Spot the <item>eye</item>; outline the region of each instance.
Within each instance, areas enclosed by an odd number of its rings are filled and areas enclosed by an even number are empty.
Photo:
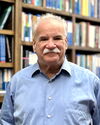
[[[62,36],[56,36],[52,39],[55,40],[59,41],[57,40],[63,40]]]
[[[39,42],[44,42],[48,40],[48,37],[40,37],[39,40]]]

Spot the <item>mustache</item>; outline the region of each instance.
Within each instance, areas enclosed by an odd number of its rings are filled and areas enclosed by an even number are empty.
[[[43,54],[52,53],[52,52],[55,53],[60,53],[60,50],[58,48],[50,49],[46,49],[48,48],[44,49]]]

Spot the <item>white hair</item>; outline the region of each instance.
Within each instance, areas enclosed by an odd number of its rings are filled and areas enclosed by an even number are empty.
[[[33,40],[34,38],[37,33],[35,32],[37,32],[37,28],[41,21],[43,21],[45,19],[50,20],[48,19],[52,19],[56,20],[61,23],[64,28],[65,32],[65,36],[67,36],[67,21],[60,16],[54,15],[50,13],[47,13],[43,15],[38,18],[37,19],[37,20],[33,27]]]

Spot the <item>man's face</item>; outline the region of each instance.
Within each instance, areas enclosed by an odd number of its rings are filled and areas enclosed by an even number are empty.
[[[62,64],[64,59],[66,48],[67,50],[67,45],[65,33],[63,26],[57,21],[53,20],[48,20],[50,21],[45,20],[43,21],[39,24],[39,25],[37,29],[36,41],[35,46],[35,50],[37,54],[38,58],[38,62],[41,64],[52,65]]]

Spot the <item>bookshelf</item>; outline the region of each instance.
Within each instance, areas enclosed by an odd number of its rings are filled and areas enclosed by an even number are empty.
[[[15,45],[15,25],[14,21],[15,23],[14,17],[15,19],[15,1],[13,0],[0,0],[0,16],[2,19],[0,21],[0,102],[1,104],[5,93],[5,87],[10,79],[8,81],[7,75],[8,73],[10,78],[11,76],[14,72],[15,69],[14,66],[15,61],[14,63],[15,56],[13,47],[14,49]]]
[[[28,41],[22,40],[22,28],[23,24],[22,19],[22,12],[33,15],[49,13],[53,13],[53,14],[62,16],[67,21],[71,21],[72,23],[72,39],[73,43],[72,44],[68,46],[68,50],[66,51],[66,55],[68,58],[68,60],[73,61],[71,62],[77,63],[77,56],[78,54],[87,55],[96,55],[100,54],[100,46],[98,47],[92,47],[88,45],[88,35],[90,34],[86,34],[86,45],[84,46],[76,45],[76,37],[75,39],[76,33],[76,23],[78,24],[84,22],[88,25],[100,26],[100,19],[99,17],[91,16],[85,16],[79,13],[75,12],[74,13],[76,4],[74,3],[78,0],[72,0],[72,2],[70,6],[71,8],[68,10],[63,3],[62,9],[55,9],[51,7],[47,7],[46,0],[43,0],[43,2],[41,6],[34,5],[29,3],[22,2],[22,0],[1,0],[0,3],[5,4],[5,2],[8,6],[11,5],[12,7],[11,15],[7,22],[8,22],[9,26],[7,27],[6,25],[4,29],[0,29],[0,34],[1,34],[12,37],[13,39],[13,48],[12,52],[13,52],[12,58],[12,62],[8,62],[2,63],[0,61],[0,69],[11,69],[13,70],[13,74],[18,71],[22,68],[22,59],[24,51],[27,50],[32,51],[32,41]],[[0,93],[0,100],[2,100],[2,97]],[[97,44],[100,44],[100,40],[99,38],[99,43]],[[63,8],[63,5],[65,7]],[[98,0],[93,0],[96,1]],[[65,9],[65,8],[66,8],[66,12]],[[32,0],[28,0],[30,1]],[[88,30],[87,31],[88,33]],[[100,61],[100,58],[99,59]]]

